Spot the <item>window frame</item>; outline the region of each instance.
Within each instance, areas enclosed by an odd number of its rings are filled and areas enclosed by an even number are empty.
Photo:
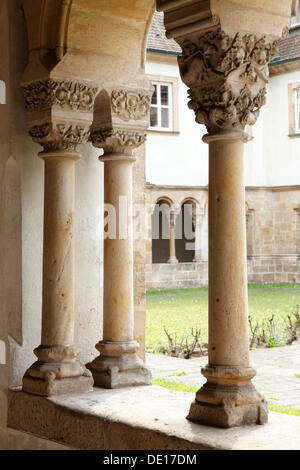
[[[157,108],[157,118],[158,126],[149,126],[149,130],[155,130],[163,132],[173,132],[173,100],[172,85],[171,83],[156,81],[152,81],[152,85],[157,87],[157,104],[151,104],[150,108]],[[169,109],[169,127],[163,127],[162,125],[162,109]],[[161,104],[161,87],[166,86],[168,89],[168,105]]]
[[[300,137],[300,115],[299,117],[300,111],[300,82],[296,82],[288,85],[288,95],[289,117],[289,137]]]
[[[291,18],[291,28],[296,28],[300,26],[300,4],[299,2],[298,7],[296,13],[296,15]],[[295,21],[294,23],[292,22]]]
[[[149,78],[152,84],[166,85],[170,85],[171,92],[170,99],[171,104],[170,107],[170,124],[169,128],[150,127],[150,123],[149,121],[148,133],[153,134],[164,134],[175,135],[179,134],[179,118],[178,105],[179,107],[178,98],[178,78],[169,76],[158,75],[154,75],[148,74],[148,78]]]
[[[295,134],[300,134],[300,85],[298,89],[297,87],[294,92],[295,92]]]

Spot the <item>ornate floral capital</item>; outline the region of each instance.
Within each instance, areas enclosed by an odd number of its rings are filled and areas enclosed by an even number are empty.
[[[146,133],[144,133],[132,130],[118,129],[112,129],[108,130],[104,130],[92,131],[90,139],[95,147],[103,148],[105,153],[131,153],[131,151],[143,144],[146,140],[147,136]]]
[[[127,121],[131,119],[137,120],[147,118],[150,109],[151,103],[151,97],[152,95],[141,92],[132,91],[121,89],[123,90],[116,90],[112,91],[111,95],[111,99],[112,111],[116,116],[123,120]]]
[[[88,112],[93,112],[94,102],[98,89],[79,82],[64,80],[47,79],[47,80],[34,82],[22,87],[23,89],[26,111],[42,111],[50,108],[56,106],[66,109],[76,110]]]
[[[209,133],[215,133],[221,130],[243,130],[246,125],[253,125],[258,118],[260,109],[266,102],[266,85],[268,81],[268,63],[276,53],[275,43],[268,43],[265,37],[259,38],[252,34],[242,36],[238,33],[232,38],[223,32],[219,30],[210,32],[182,41],[182,54],[178,59],[182,79],[189,88],[189,107],[194,110],[197,122],[206,125]]]
[[[22,87],[24,92],[25,106],[29,130],[29,133],[33,140],[43,146],[45,151],[66,150],[76,150],[77,145],[88,141],[90,133],[90,128],[93,118],[94,104],[98,88],[77,81],[73,81],[58,79],[48,79],[46,80],[33,82]]]
[[[44,147],[44,151],[71,150],[76,150],[77,145],[88,141],[90,133],[90,128],[86,126],[78,124],[72,124],[64,122],[60,123],[47,122],[40,125],[33,126],[29,131],[30,136],[32,137],[33,141]]]
[[[102,148],[106,154],[115,153],[124,153],[129,154],[136,148],[143,144],[146,140],[146,132],[149,126],[149,115],[153,90],[126,89],[124,88],[102,91],[99,95],[98,106],[96,106],[95,116],[95,120],[93,124],[90,139],[95,147]]]

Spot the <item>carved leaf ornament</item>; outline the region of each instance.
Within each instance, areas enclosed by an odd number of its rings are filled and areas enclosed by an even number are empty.
[[[268,63],[276,53],[275,43],[267,43],[265,36],[259,39],[254,35],[241,36],[238,32],[233,39],[221,31],[207,33],[195,40],[185,40],[182,45],[182,54],[178,59],[182,79],[189,88],[189,107],[195,111],[197,122],[206,125],[209,132],[215,132],[221,129],[242,129],[247,125],[254,125],[259,115],[260,109],[266,102],[266,83],[268,83]]]

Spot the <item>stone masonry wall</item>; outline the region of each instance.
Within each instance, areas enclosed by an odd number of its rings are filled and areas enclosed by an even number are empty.
[[[179,288],[190,287],[197,287],[207,285],[208,281],[208,265],[206,261],[201,263],[189,263],[167,264],[157,264],[147,265],[146,270],[146,284],[149,289]]]
[[[300,186],[292,187],[260,188],[246,188],[247,247],[248,251],[248,281],[255,283],[280,283],[300,283]],[[173,202],[174,207],[182,204],[185,199],[197,200],[199,207],[205,208],[207,204],[207,188],[186,188],[148,185],[146,191],[148,214],[148,238],[146,243],[147,247],[146,284],[146,289],[157,289],[205,286],[208,282],[207,249],[207,229],[202,230],[202,263],[180,263],[176,265],[162,264],[152,264],[151,239],[151,209],[154,203],[161,198],[166,197]],[[205,224],[205,217],[201,223]]]

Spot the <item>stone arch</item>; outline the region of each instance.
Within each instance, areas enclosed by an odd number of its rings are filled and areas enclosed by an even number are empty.
[[[62,2],[58,0],[21,0],[27,25],[29,48],[29,62],[23,78],[23,82],[29,82],[35,79],[44,79],[46,74],[54,73],[65,78],[72,76],[79,80],[83,79],[103,83],[103,77],[111,83],[126,80],[122,83],[137,85],[138,81],[142,85],[149,81],[144,75],[145,55],[145,48],[147,36],[155,8],[154,0],[123,1],[121,2],[101,0],[66,0]]]
[[[175,202],[171,195],[160,195],[155,198],[155,201],[153,205],[154,206],[159,203],[164,203],[168,205],[170,209],[170,211],[175,211]]]
[[[186,196],[182,201],[181,199],[180,206],[182,206],[184,204],[189,203],[193,205],[198,210],[200,208],[200,204],[198,200],[193,196]]]

